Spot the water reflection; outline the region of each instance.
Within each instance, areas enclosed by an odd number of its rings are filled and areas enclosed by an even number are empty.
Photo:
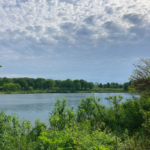
[[[7,112],[8,111],[12,110],[13,111],[19,112],[20,111],[29,112],[33,111],[40,112],[44,110],[52,110],[53,108],[53,103],[36,103],[34,104],[25,104],[11,105],[2,105],[0,106],[0,110],[2,110],[2,109]]]
[[[8,114],[15,113],[17,113],[21,119],[23,117],[28,120],[30,120],[34,125],[34,120],[39,118],[42,121],[46,123],[48,123],[48,116],[49,112],[51,112],[55,103],[56,96],[58,98],[66,96],[67,100],[67,108],[74,106],[74,111],[76,110],[78,105],[82,98],[85,98],[91,95],[91,93],[64,93],[58,94],[60,93],[55,93],[51,94],[20,94],[8,95],[10,94],[4,95],[0,95],[0,111],[3,110]],[[124,101],[129,98],[132,98],[132,95],[128,93],[95,93],[94,95],[99,97],[101,98],[100,103],[105,106],[110,106],[109,101],[105,100],[105,97],[116,95],[119,95],[124,96],[123,102]]]

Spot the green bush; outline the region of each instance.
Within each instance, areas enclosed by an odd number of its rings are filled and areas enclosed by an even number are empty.
[[[52,112],[50,113],[49,118],[50,128],[47,128],[46,124],[39,120],[35,120],[35,124],[36,125],[32,126],[30,121],[24,120],[20,121],[16,114],[6,115],[5,111],[0,112],[0,150],[66,150],[117,150],[131,150],[133,149],[146,150],[150,149],[150,112],[149,108],[150,104],[150,99],[146,99],[142,98],[138,99],[134,97],[132,99],[128,99],[124,102],[120,103],[122,96],[105,97],[113,104],[109,107],[105,107],[100,104],[99,105],[100,99],[91,94],[91,96],[81,100],[76,111],[73,110],[73,107],[66,109],[67,101],[65,97],[61,99],[57,99]]]
[[[21,86],[17,83],[7,83],[3,84],[3,90],[6,91],[12,91],[21,90]]]
[[[29,91],[33,91],[33,87],[31,86],[29,86],[28,89]]]

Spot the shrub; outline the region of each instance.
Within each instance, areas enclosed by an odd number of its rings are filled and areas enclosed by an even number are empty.
[[[29,91],[33,91],[33,87],[31,86],[29,86],[28,89]]]

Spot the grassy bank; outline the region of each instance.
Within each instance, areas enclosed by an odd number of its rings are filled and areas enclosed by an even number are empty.
[[[24,94],[39,93],[128,93],[128,91],[125,91],[121,88],[116,89],[118,88],[104,88],[106,89],[102,88],[95,88],[91,90],[87,89],[89,90],[78,90],[78,91],[71,89],[72,90],[68,89],[60,89],[44,90],[35,90],[29,91],[25,90],[17,91],[0,91],[0,94]]]

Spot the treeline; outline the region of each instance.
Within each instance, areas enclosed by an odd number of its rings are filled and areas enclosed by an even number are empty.
[[[122,84],[112,82],[112,83],[103,84],[101,83],[96,82],[95,84],[92,82],[87,82],[87,81],[82,79],[78,80],[78,79],[73,80],[69,79],[63,80],[56,80],[40,78],[35,79],[33,78],[9,78],[3,77],[5,78],[0,78],[0,89],[5,91],[9,91],[26,90],[30,90],[28,91],[37,90],[51,90],[55,88],[71,90],[86,90],[90,89],[90,90],[94,88],[123,88],[124,90],[128,90],[128,85],[129,87],[130,83],[131,82]]]

